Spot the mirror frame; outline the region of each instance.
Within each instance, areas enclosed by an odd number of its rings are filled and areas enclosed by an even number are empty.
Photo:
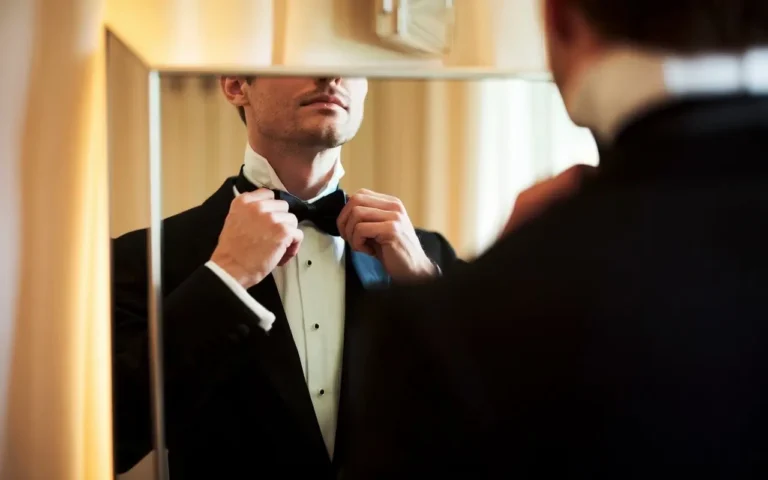
[[[162,188],[161,97],[160,78],[163,71],[149,65],[125,43],[107,28],[105,42],[108,57],[110,55],[109,46],[112,42],[120,43],[128,52],[140,61],[147,72],[147,96],[144,100],[148,108],[148,128],[145,133],[148,139],[147,159],[149,170],[149,202],[148,255],[147,259],[148,275],[148,329],[151,407],[152,417],[152,438],[154,455],[154,471],[156,480],[166,480],[170,479],[167,457],[165,453],[166,439],[164,405],[164,389],[162,317],[162,269],[161,265],[162,251]],[[108,151],[108,164],[112,165],[112,154]],[[114,322],[110,318],[110,324],[114,330]],[[106,61],[107,69],[110,61]],[[108,93],[110,87],[107,83]]]

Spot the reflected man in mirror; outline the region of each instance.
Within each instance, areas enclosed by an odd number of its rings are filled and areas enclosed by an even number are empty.
[[[356,400],[347,411],[354,435],[344,480],[440,478],[444,477],[536,479],[768,478],[768,247],[768,4],[763,0],[542,0],[551,69],[572,120],[594,132],[603,152],[596,172],[581,166],[527,193],[498,243],[471,264],[434,282],[386,291],[360,314],[368,320],[353,340],[348,375]]]
[[[347,446],[346,425],[337,421],[347,402],[345,377],[350,334],[363,319],[351,318],[350,311],[365,290],[420,281],[439,275],[456,260],[455,252],[440,234],[414,229],[401,202],[395,197],[363,189],[349,196],[338,187],[344,172],[340,157],[341,146],[354,137],[360,127],[368,85],[364,78],[254,78],[230,76],[219,79],[224,96],[238,108],[247,128],[248,139],[242,169],[201,205],[163,221],[163,307],[166,415],[170,469],[172,479],[205,478],[334,478]],[[114,241],[116,451],[119,471],[128,470],[151,450],[147,342],[147,231],[136,231]]]

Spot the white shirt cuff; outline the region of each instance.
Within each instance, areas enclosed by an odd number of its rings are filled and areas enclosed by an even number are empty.
[[[259,325],[264,331],[268,332],[271,328],[275,320],[275,315],[259,303],[249,294],[245,288],[230,275],[213,261],[208,261],[205,265],[223,281],[232,291],[256,316],[259,320]]]

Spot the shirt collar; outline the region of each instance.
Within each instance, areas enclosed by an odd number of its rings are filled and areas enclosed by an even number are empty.
[[[283,183],[279,178],[267,159],[263,156],[255,152],[248,143],[245,150],[243,173],[246,179],[256,186],[287,191]],[[311,203],[333,192],[338,189],[339,183],[345,172],[339,157],[335,164],[331,179],[325,187],[313,198],[307,201]]]
[[[599,141],[610,143],[621,129],[634,118],[661,104],[686,97],[743,94],[768,94],[768,48],[754,48],[742,54],[709,54],[685,57],[653,54],[633,49],[618,49],[607,55],[576,78],[572,88],[563,92],[563,98],[567,109],[575,124],[591,129]]]

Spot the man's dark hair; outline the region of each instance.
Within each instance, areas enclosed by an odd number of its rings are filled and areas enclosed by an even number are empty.
[[[571,0],[580,9],[595,28],[608,39],[644,48],[660,49],[677,53],[694,53],[706,51],[742,51],[752,46],[768,45],[768,0]]]
[[[244,107],[238,105],[237,109],[243,124],[247,124],[246,120]],[[256,76],[246,76],[246,82],[250,84]]]

